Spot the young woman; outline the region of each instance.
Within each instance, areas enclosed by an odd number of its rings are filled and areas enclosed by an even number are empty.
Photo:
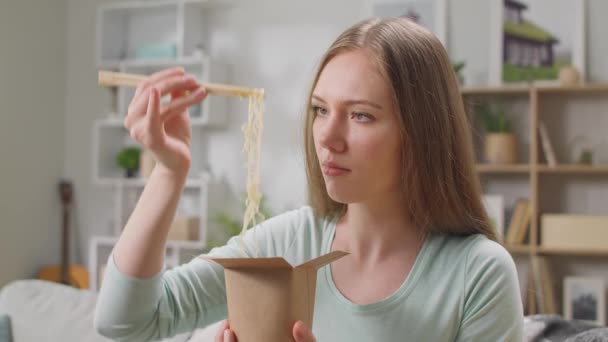
[[[334,250],[345,250],[350,254],[319,270],[313,327],[296,322],[292,329],[295,341],[522,341],[523,313],[514,261],[498,242],[480,200],[480,185],[475,173],[470,130],[458,86],[445,49],[431,33],[405,18],[373,19],[356,24],[340,35],[323,57],[310,92],[305,127],[305,147],[310,205],[273,217],[245,235],[246,253],[252,255],[256,243],[262,256],[281,256],[295,265]],[[183,266],[162,273],[165,240],[190,164],[190,128],[186,107],[202,100],[206,95],[182,69],[169,69],[153,75],[136,90],[125,124],[134,138],[154,152],[158,163],[110,258],[95,315],[98,332],[115,339],[158,339],[207,325],[227,317],[223,268],[198,258]],[[213,249],[210,254],[219,257],[242,257],[238,238],[231,239],[225,247]],[[236,341],[227,321],[217,336],[217,341]],[[171,93],[172,102],[162,109],[158,97]]]

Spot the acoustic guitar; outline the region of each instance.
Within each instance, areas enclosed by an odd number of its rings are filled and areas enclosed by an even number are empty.
[[[39,273],[38,278],[43,280],[61,283],[66,285],[75,287],[81,289],[85,289],[89,288],[89,276],[87,270],[83,266],[69,263],[69,240],[70,232],[69,221],[72,204],[73,194],[73,186],[71,182],[62,180],[59,184],[60,200],[61,198],[63,217],[61,255],[61,264],[44,267]]]

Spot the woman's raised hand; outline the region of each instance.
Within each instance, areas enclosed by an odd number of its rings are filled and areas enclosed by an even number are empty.
[[[207,95],[206,91],[199,86],[195,78],[191,75],[186,74],[183,68],[173,68],[160,71],[151,75],[137,87],[135,94],[128,108],[128,112],[123,125],[129,130],[131,137],[153,153],[157,163],[156,167],[161,167],[165,171],[185,177],[191,164],[190,144],[191,140],[191,125],[188,113],[188,107],[202,101]],[[160,98],[166,95],[170,95],[170,101],[161,104]]]

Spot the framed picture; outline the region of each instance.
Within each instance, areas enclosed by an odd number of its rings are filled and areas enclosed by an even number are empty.
[[[566,277],[564,281],[564,317],[567,319],[572,319],[588,321],[604,326],[606,314],[605,285],[604,280],[599,278],[575,277]]]
[[[378,17],[397,16],[395,17],[404,16],[409,18],[428,29],[436,35],[447,49],[447,0],[364,0],[364,9],[365,17],[374,16]]]
[[[504,230],[505,212],[504,197],[501,195],[495,195],[485,194],[482,199],[487,213],[498,234],[499,241],[504,241]]]
[[[585,20],[586,0],[492,0],[491,29],[489,82],[495,84],[531,83],[549,85],[558,85],[560,69],[564,67],[573,67],[580,73],[582,82],[585,78]]]

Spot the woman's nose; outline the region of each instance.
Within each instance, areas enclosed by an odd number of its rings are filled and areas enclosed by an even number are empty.
[[[321,125],[319,132],[319,142],[321,147],[328,149],[334,152],[342,152],[346,149],[345,134],[345,128],[346,122],[343,121],[339,114],[333,113],[329,115],[323,119]]]

